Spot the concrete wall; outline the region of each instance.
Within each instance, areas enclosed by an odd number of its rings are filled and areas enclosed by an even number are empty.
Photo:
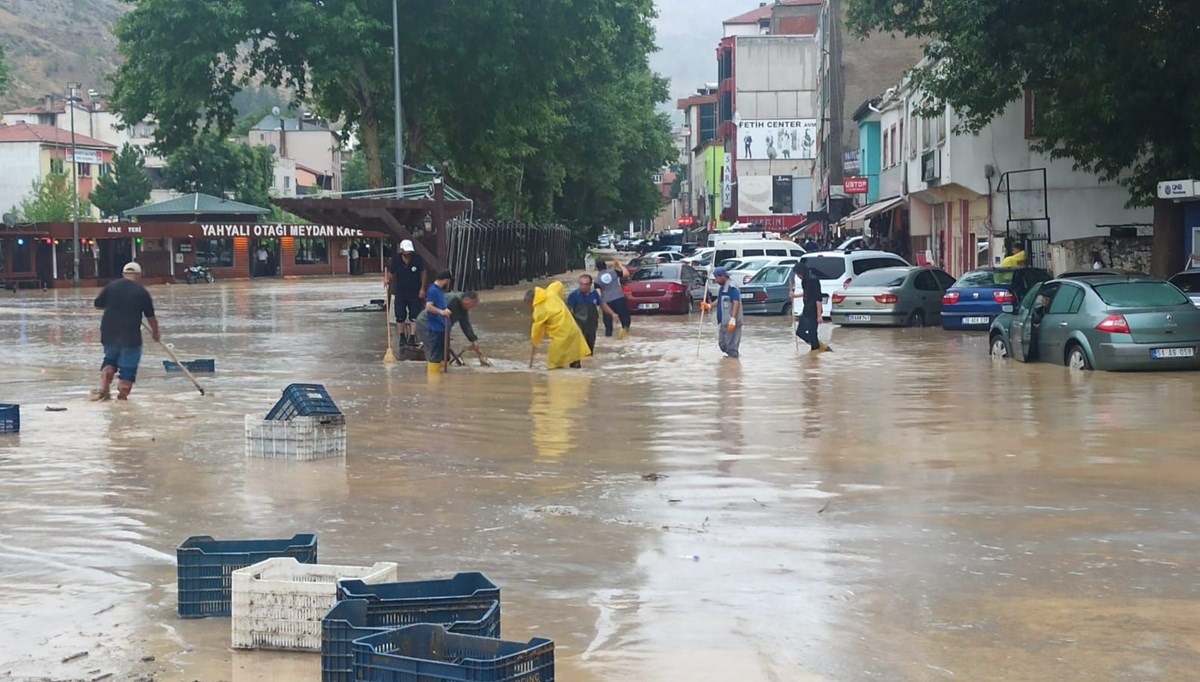
[[[275,156],[292,159],[295,163],[309,167],[335,177],[333,191],[340,191],[341,183],[341,158],[340,145],[332,132],[325,130],[286,131],[283,135],[280,130],[266,130],[254,129],[249,132],[249,144],[256,146],[275,145]]]
[[[27,143],[8,143],[0,144],[0,177],[0,213],[10,212],[29,194],[33,181],[42,176],[40,143],[35,142]]]
[[[1102,236],[1058,241],[1047,248],[1052,273],[1061,273],[1074,270],[1091,270],[1093,252],[1099,252],[1104,267],[1124,272],[1145,274],[1150,272],[1153,237],[1141,237],[1122,239]]]

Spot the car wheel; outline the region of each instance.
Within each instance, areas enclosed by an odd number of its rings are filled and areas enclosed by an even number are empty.
[[[1065,364],[1070,368],[1074,370],[1088,370],[1092,369],[1091,364],[1084,349],[1076,343],[1068,349]]]
[[[918,309],[911,314],[908,320],[908,327],[921,328],[925,326],[925,316],[923,311]]]
[[[1010,357],[1010,353],[1007,341],[1001,335],[997,334],[991,338],[990,349],[990,353],[991,357],[999,359],[1006,359]]]
[[[792,306],[790,302],[789,303],[785,303],[781,311],[781,315],[786,316],[792,313]]]

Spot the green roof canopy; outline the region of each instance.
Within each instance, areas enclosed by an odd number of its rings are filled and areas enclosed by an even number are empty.
[[[193,193],[178,198],[155,204],[148,205],[124,211],[123,216],[131,217],[186,215],[190,216],[207,214],[218,215],[263,215],[271,213],[269,209],[259,207],[202,193]]]

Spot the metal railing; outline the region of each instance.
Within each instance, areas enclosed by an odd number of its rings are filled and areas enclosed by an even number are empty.
[[[570,235],[567,228],[557,225],[527,225],[517,222],[453,220],[448,225],[449,266],[456,276],[456,288],[463,290],[481,290],[554,276],[567,271],[567,255]]]

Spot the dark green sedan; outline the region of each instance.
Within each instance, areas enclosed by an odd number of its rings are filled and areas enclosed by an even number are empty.
[[[993,357],[1060,363],[1075,369],[1142,370],[1200,369],[1200,312],[1179,288],[1167,282],[1148,278],[1100,275],[1051,280],[1031,289],[1014,311],[1010,308],[995,319],[990,330],[990,352]]]

